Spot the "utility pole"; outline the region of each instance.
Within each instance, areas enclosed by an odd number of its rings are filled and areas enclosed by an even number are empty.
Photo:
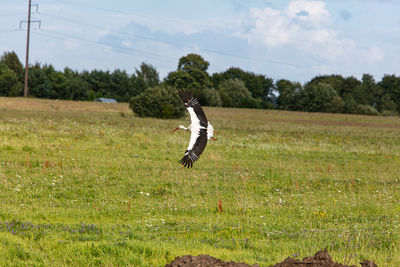
[[[25,22],[27,23],[27,35],[26,50],[25,69],[25,73],[24,92],[24,97],[27,97],[29,92],[28,85],[29,63],[29,54],[30,34],[30,28],[31,22],[38,22],[39,24],[39,29],[41,25],[41,21],[36,21],[38,20],[32,21],[31,20],[31,9],[32,3],[31,5],[31,0],[29,0],[28,13],[28,20],[26,21],[20,21],[20,30],[22,27],[22,23]],[[36,6],[36,12],[38,11],[38,7],[37,3],[32,5]]]
[[[31,0],[29,0],[28,12],[27,31],[27,36],[26,51],[25,70],[25,74],[24,93],[24,97],[27,97],[28,95],[28,82],[29,64],[29,50],[30,32],[31,14]]]

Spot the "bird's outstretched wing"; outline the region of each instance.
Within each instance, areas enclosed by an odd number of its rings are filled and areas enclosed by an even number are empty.
[[[206,146],[207,142],[207,130],[205,129],[201,129],[197,132],[192,130],[191,137],[191,141],[193,140],[192,139],[196,138],[194,143],[191,148],[189,142],[189,146],[185,153],[183,157],[179,162],[185,167],[190,168],[192,167],[194,162],[197,161],[204,150]]]
[[[197,123],[201,124],[199,125],[207,128],[208,123],[207,118],[201,106],[198,101],[193,95],[191,92],[185,91],[179,91],[178,93],[183,102],[191,117],[191,121],[192,125]]]

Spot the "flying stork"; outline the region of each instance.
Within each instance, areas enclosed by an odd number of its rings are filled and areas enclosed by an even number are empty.
[[[184,155],[180,161],[179,161],[184,167],[191,168],[194,162],[198,160],[201,154],[204,150],[209,139],[217,140],[213,136],[214,130],[212,125],[208,122],[205,114],[197,99],[193,97],[192,92],[183,91],[179,91],[178,93],[190,115],[191,120],[191,124],[187,128],[181,125],[177,128],[171,131],[173,132],[179,129],[187,130],[191,130],[191,135],[189,143]]]

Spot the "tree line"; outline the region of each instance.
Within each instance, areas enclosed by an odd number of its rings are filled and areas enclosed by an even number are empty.
[[[386,75],[378,82],[369,74],[363,74],[361,81],[354,77],[344,77],[340,75],[323,75],[315,77],[304,84],[284,79],[275,81],[264,75],[246,71],[236,67],[232,67],[222,72],[210,75],[207,71],[210,63],[198,54],[189,54],[180,58],[176,70],[170,72],[162,81],[155,67],[144,62],[130,75],[124,70],[105,71],[101,70],[83,71],[79,72],[66,67],[63,71],[56,70],[52,65],[36,63],[29,67],[29,75],[28,80],[30,96],[40,98],[75,100],[91,101],[99,97],[113,98],[120,102],[129,102],[132,109],[140,115],[146,116],[146,112],[152,112],[148,107],[150,103],[158,103],[152,96],[158,95],[167,99],[177,98],[170,93],[180,89],[191,90],[204,106],[214,106],[302,111],[378,115],[395,115],[400,113],[400,77],[393,75]],[[0,59],[0,96],[23,96],[24,71],[23,66],[15,52],[5,52]],[[179,116],[181,110],[174,107],[175,103],[172,99],[169,103],[159,103],[161,113],[158,117],[174,117]],[[143,103],[140,108],[137,103]]]

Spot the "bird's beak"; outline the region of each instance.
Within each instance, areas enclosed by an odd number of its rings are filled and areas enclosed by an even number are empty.
[[[170,131],[173,132],[174,132],[179,129],[179,128],[180,127],[176,128],[172,130]]]

